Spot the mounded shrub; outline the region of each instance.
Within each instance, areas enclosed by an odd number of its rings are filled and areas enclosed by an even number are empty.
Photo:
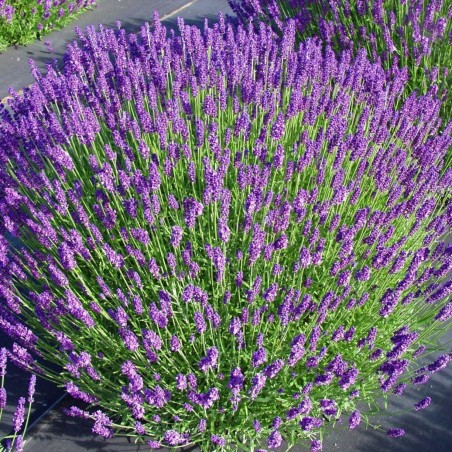
[[[343,51],[339,56],[312,38],[295,46],[295,28],[289,24],[280,40],[268,26],[234,28],[222,20],[202,32],[179,21],[180,36],[169,35],[156,16],[153,30],[147,23],[138,35],[127,35],[123,29],[90,28],[68,47],[62,74],[51,66],[45,76],[32,67],[37,83],[12,97],[0,120],[0,296],[0,328],[16,340],[9,360],[64,385],[69,394],[91,405],[86,410],[73,406],[67,414],[94,420],[93,432],[108,438],[117,432],[145,439],[152,448],[198,444],[205,450],[252,450],[262,444],[269,448],[309,438],[313,450],[321,450],[320,432],[339,416],[348,416],[350,429],[367,419],[356,403],[402,393],[407,384],[426,383],[431,374],[445,367],[452,355],[443,353],[434,363],[420,368],[415,363],[451,318],[450,282],[443,280],[451,267],[451,247],[443,238],[451,222],[450,188],[451,182],[450,155],[452,123],[442,124],[439,114],[441,105],[433,93],[401,100],[408,74],[395,65],[387,72],[367,59],[365,51]],[[58,373],[35,361],[38,356],[61,366]],[[404,432],[394,427],[387,434],[398,437]]]

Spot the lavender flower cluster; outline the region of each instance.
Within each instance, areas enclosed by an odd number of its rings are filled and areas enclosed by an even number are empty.
[[[369,58],[388,68],[395,64],[409,67],[411,78],[408,93],[415,89],[424,92],[433,82],[437,85],[443,98],[448,99],[442,113],[448,117],[452,99],[448,94],[448,88],[452,81],[452,2],[448,0],[370,0],[366,1],[334,0],[227,0],[241,22],[264,21],[272,25],[280,35],[288,19],[292,19],[294,30],[301,41],[309,36],[317,36],[326,44],[337,50],[366,48]]]
[[[27,428],[31,405],[34,401],[34,397],[36,385],[36,375],[32,375],[29,382],[27,399],[24,397],[20,397],[13,416],[12,434],[1,439],[2,443],[0,446],[0,451],[13,452],[23,452],[24,438]],[[7,399],[7,392],[4,386],[8,356],[11,353],[4,347],[0,349],[0,376],[2,380],[0,390],[0,421],[6,405]],[[26,402],[28,402],[28,414],[25,406]]]
[[[9,358],[17,365],[43,374],[36,356],[58,363],[65,371],[49,376],[65,386],[69,394],[91,405],[86,411],[74,406],[67,413],[94,421],[93,432],[109,438],[118,430],[144,438],[152,448],[198,444],[207,450],[236,450],[264,443],[270,449],[301,438],[312,438],[311,450],[321,450],[321,440],[314,439],[328,421],[348,413],[352,429],[361,422],[354,402],[391,391],[402,392],[399,379],[406,376],[430,333],[451,318],[450,283],[443,280],[452,267],[452,246],[442,238],[452,222],[450,154],[452,123],[443,124],[439,116],[441,105],[434,92],[401,100],[408,73],[394,64],[388,73],[361,50],[355,58],[349,49],[337,55],[313,39],[296,46],[294,28],[290,22],[279,39],[268,26],[234,28],[223,19],[202,31],[179,20],[179,35],[168,34],[155,15],[153,31],[147,23],[138,35],[127,35],[124,29],[90,28],[68,47],[62,74],[50,65],[45,76],[32,65],[36,82],[22,94],[13,93],[8,108],[0,111],[0,328],[15,340]],[[414,384],[447,366],[451,353],[412,374]]]

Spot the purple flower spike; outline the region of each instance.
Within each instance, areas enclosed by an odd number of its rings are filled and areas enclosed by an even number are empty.
[[[6,405],[7,397],[7,393],[5,388],[0,388],[0,409],[4,409]]]
[[[273,378],[281,371],[285,364],[285,361],[282,359],[278,359],[273,362],[273,363],[266,367],[265,367],[263,372],[266,377],[270,379]]]
[[[186,443],[186,439],[183,435],[178,432],[174,430],[169,430],[165,432],[164,437],[164,442],[171,446],[177,446]]]
[[[254,367],[258,367],[267,361],[267,351],[266,349],[261,347],[256,351],[253,353],[251,365]]]
[[[271,449],[275,449],[279,447],[282,443],[283,439],[281,433],[277,430],[273,430],[267,439],[267,444],[270,450]]]
[[[349,418],[349,427],[350,429],[354,429],[360,424],[361,420],[361,416],[359,411],[357,410],[353,412]]]
[[[265,385],[267,378],[264,374],[260,373],[258,373],[254,377],[253,376],[251,389],[249,391],[250,397],[251,399],[255,399],[260,392],[261,392]]]
[[[195,227],[196,218],[203,214],[204,208],[203,204],[197,201],[193,198],[185,198],[183,201],[184,214],[184,218],[187,228],[192,229]]]
[[[16,410],[13,417],[13,429],[15,433],[19,432],[24,422],[25,408],[25,398],[20,396]]]
[[[452,317],[452,302],[450,302],[447,304],[442,308],[441,309],[435,317],[435,321],[436,320],[443,322],[444,322]]]
[[[323,445],[322,441],[318,440],[312,440],[310,448],[311,452],[321,452],[323,449]]]
[[[175,352],[180,351],[181,347],[181,343],[179,339],[176,335],[173,335],[171,338],[170,344],[170,348],[172,352]]]
[[[316,428],[320,428],[323,424],[323,423],[322,419],[317,418],[307,416],[309,417],[305,417],[300,421],[300,425],[302,429],[302,430],[309,431]]]
[[[28,390],[28,400],[27,400],[29,404],[33,403],[34,399],[34,395],[36,386],[36,375],[33,374],[30,378]]]
[[[211,435],[211,439],[210,437],[212,444],[222,447],[221,446],[226,446],[226,440],[223,438],[219,436],[215,435]]]
[[[405,430],[398,428],[392,428],[387,430],[387,434],[389,437],[396,438],[401,437],[405,435]]]
[[[214,368],[217,364],[218,359],[219,355],[218,349],[216,347],[212,347],[207,350],[207,353],[205,357],[200,360],[199,364],[199,368],[202,372],[206,372],[210,368]]]
[[[271,131],[271,138],[276,141],[277,141],[281,139],[284,133],[284,127],[285,129],[283,114],[279,113],[274,124],[273,125]]]
[[[253,423],[253,427],[255,431],[256,433],[257,431],[257,433],[261,431],[261,428],[262,430],[261,423],[257,420],[259,419],[254,419]]]
[[[171,242],[171,246],[173,246],[175,248],[179,247],[180,241],[181,243],[183,233],[183,229],[181,227],[177,226],[173,226],[172,229]]]
[[[6,371],[7,357],[7,349],[4,347],[3,346],[0,350],[0,376],[2,377],[6,375]]]
[[[432,400],[430,397],[426,397],[416,404],[415,405],[415,410],[417,411],[422,410],[426,408],[431,404]]]
[[[199,334],[203,334],[206,330],[207,329],[207,325],[201,312],[197,311],[194,315],[194,320],[196,327],[197,330]]]
[[[147,442],[149,446],[152,450],[157,450],[162,448],[160,447],[162,447],[160,442],[153,440],[151,440]]]

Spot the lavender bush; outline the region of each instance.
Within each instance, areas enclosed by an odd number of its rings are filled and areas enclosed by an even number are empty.
[[[12,45],[27,44],[38,38],[40,38],[55,29],[62,28],[81,13],[91,8],[96,5],[96,0],[75,0],[71,1],[65,0],[0,0],[0,51]]]
[[[417,357],[435,350],[435,337],[448,328],[452,305],[447,299],[452,283],[444,280],[451,266],[451,247],[442,239],[451,222],[452,208],[450,203],[452,124],[441,124],[439,100],[431,93],[401,100],[408,74],[394,65],[388,74],[361,50],[355,59],[349,49],[336,56],[332,49],[308,38],[295,49],[295,31],[289,25],[280,40],[267,25],[235,29],[220,16],[218,23],[202,32],[179,21],[180,36],[169,35],[156,16],[153,31],[147,23],[138,36],[118,30],[90,28],[68,47],[62,74],[50,65],[45,76],[32,67],[37,82],[20,95],[14,93],[0,120],[0,254],[1,290],[0,327],[15,340],[10,360],[64,385],[69,394],[89,404],[87,411],[73,406],[67,414],[93,420],[93,432],[108,438],[116,432],[146,440],[151,448],[199,444],[203,450],[253,450],[260,445],[272,449],[304,439],[317,451],[327,422],[347,415],[351,429],[368,420],[355,404],[402,393],[407,384],[425,383],[433,373],[445,367],[452,355],[445,353],[427,367],[416,366]],[[64,368],[59,374],[36,363],[38,355]]]
[[[355,0],[228,0],[231,7],[243,22],[263,20],[271,24],[277,32],[281,33],[284,25],[288,19],[292,19],[299,40],[303,40],[310,36],[316,36],[336,50],[365,48],[369,57],[374,61],[379,62],[387,69],[396,64],[409,67],[410,79],[407,85],[407,95],[415,89],[423,93],[427,92],[431,83],[437,83],[441,96],[448,100],[441,113],[449,119],[452,99],[448,93],[448,88],[452,82],[452,0]]]
[[[20,397],[13,418],[12,435],[10,435],[1,439],[0,451],[14,452],[22,452],[24,442],[24,438],[27,428],[29,420],[31,404],[33,403],[36,383],[36,376],[32,375],[30,379],[28,390],[28,398]],[[0,375],[1,379],[0,396],[0,421],[6,404],[7,396],[7,392],[4,386],[4,382],[6,373],[6,368],[8,356],[8,352],[6,348],[0,348]],[[28,410],[25,409],[26,403],[28,403]]]

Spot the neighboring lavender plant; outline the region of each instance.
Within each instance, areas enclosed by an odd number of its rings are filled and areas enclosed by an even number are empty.
[[[299,40],[303,40],[310,36],[316,36],[336,50],[365,48],[369,57],[376,62],[381,62],[386,69],[396,64],[409,67],[410,79],[407,88],[408,95],[415,89],[423,93],[427,92],[431,83],[437,84],[441,96],[448,99],[443,109],[443,116],[449,118],[452,105],[452,97],[447,93],[452,81],[452,0],[447,0],[279,0],[227,0],[242,22],[263,20],[270,24],[281,34],[287,19],[292,19]]]
[[[235,29],[222,20],[202,32],[179,21],[180,36],[168,37],[156,14],[154,30],[145,24],[140,35],[127,35],[123,29],[90,28],[69,46],[62,75],[50,65],[45,76],[32,67],[37,82],[20,95],[14,93],[0,120],[0,262],[1,288],[0,327],[15,340],[10,357],[17,365],[43,373],[92,407],[85,410],[73,407],[67,413],[94,420],[93,431],[107,438],[118,432],[145,439],[152,448],[198,444],[205,450],[252,450],[262,442],[270,449],[309,438],[313,451],[322,449],[318,436],[328,420],[350,415],[350,427],[356,429],[362,418],[355,405],[359,401],[372,402],[413,379],[413,384],[446,366],[452,355],[444,354],[432,365],[418,369],[415,360],[447,326],[451,316],[450,283],[443,281],[451,266],[451,247],[442,238],[452,219],[450,153],[452,124],[441,124],[438,114],[441,103],[431,94],[401,100],[408,74],[394,65],[390,77],[361,50],[355,59],[348,50],[338,56],[311,39],[295,48],[293,27],[279,40],[268,26]],[[38,355],[64,368],[60,374],[40,367],[33,358]]]
[[[53,30],[64,27],[79,14],[96,5],[96,0],[75,0],[71,1],[63,0],[0,0],[0,52],[10,45],[27,44],[49,33]]]
[[[27,428],[29,420],[31,405],[33,403],[36,383],[36,376],[32,375],[30,379],[28,390],[28,395],[27,400],[24,396],[19,398],[17,407],[14,413],[13,419],[12,434],[0,439],[0,451],[14,452],[22,452],[24,443],[24,438]],[[6,348],[0,348],[0,375],[1,379],[0,396],[0,420],[1,420],[4,408],[6,407],[7,394],[4,384],[8,354],[9,353]],[[26,403],[28,403],[28,408],[27,413],[25,407]]]

